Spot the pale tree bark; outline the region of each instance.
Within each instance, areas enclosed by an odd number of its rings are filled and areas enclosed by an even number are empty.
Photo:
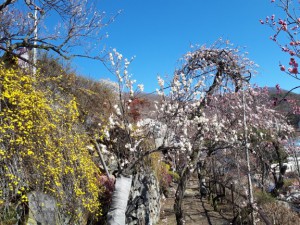
[[[248,141],[248,130],[247,126],[246,109],[246,104],[245,102],[244,89],[242,94],[243,110],[243,117],[244,135],[244,141],[246,158],[247,168],[248,187],[248,199],[250,207],[251,212],[251,216],[252,224],[254,225],[256,224],[255,219],[253,207],[254,201],[253,193],[253,189],[251,175],[250,158],[249,154]]]
[[[125,225],[126,218],[125,214],[126,210],[132,182],[132,177],[127,177],[121,176],[117,178],[116,177],[115,189],[113,193],[111,206],[108,213],[107,218],[107,224],[110,225]]]

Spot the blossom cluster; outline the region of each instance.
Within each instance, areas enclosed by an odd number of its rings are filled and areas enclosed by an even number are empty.
[[[279,65],[281,71],[285,71],[293,77],[297,77],[298,72],[298,65],[294,57],[299,57],[299,50],[300,42],[297,37],[299,30],[300,22],[300,18],[297,13],[298,11],[298,6],[295,5],[300,3],[296,1],[283,0],[285,1],[280,1],[278,5],[285,15],[285,19],[279,18],[276,21],[274,13],[271,17],[268,17],[264,20],[261,19],[259,23],[267,25],[273,29],[274,33],[270,38],[272,40],[280,47],[283,52],[285,52],[291,56],[289,64],[291,67],[286,70],[285,66],[281,64]],[[276,1],[271,1],[274,2]]]
[[[298,73],[298,64],[294,58],[290,58],[290,60],[289,65],[292,67],[288,68],[288,72],[292,74],[297,75]],[[280,65],[280,70],[282,71],[286,71],[285,66],[280,64],[279,67]]]

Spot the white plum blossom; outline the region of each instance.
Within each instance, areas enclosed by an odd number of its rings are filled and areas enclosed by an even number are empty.
[[[109,118],[109,124],[112,126],[116,125],[115,124],[112,114]]]
[[[145,91],[144,90],[144,85],[143,84],[139,84],[138,87],[141,92]]]
[[[158,78],[158,83],[161,88],[165,87],[164,86],[164,81],[159,75],[158,77],[157,80]]]
[[[114,108],[117,115],[121,115],[121,111],[118,105],[114,105]]]

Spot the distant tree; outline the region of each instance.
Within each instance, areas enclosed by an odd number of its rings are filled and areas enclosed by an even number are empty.
[[[99,55],[93,56],[87,53],[90,49],[94,47],[95,43],[99,44],[104,35],[100,35],[100,30],[111,22],[113,18],[105,20],[105,14],[96,10],[94,2],[85,0],[81,1],[77,0],[50,0],[4,0],[0,5],[0,52],[5,60],[11,61],[14,56],[28,63],[32,64],[31,58],[26,57],[24,53],[29,50],[34,49],[39,49],[54,52],[65,58],[69,58],[73,56],[78,56],[92,58],[99,58]]]

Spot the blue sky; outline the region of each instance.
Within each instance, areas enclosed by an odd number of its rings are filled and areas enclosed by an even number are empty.
[[[149,1],[137,0],[98,0],[99,9],[106,12],[108,16],[113,15],[118,11],[123,10],[114,22],[103,31],[108,33],[109,37],[101,43],[107,47],[115,48],[127,58],[136,57],[128,71],[138,83],[144,83],[146,92],[154,91],[157,87],[156,77],[160,75],[161,77],[170,76],[178,64],[178,59],[190,49],[190,45],[212,43],[221,37],[225,40],[229,40],[236,46],[245,47],[245,51],[249,52],[249,58],[259,65],[259,74],[251,81],[261,86],[274,86],[278,84],[285,89],[289,89],[297,85],[297,81],[280,71],[278,66],[279,61],[287,66],[290,57],[283,53],[269,38],[273,31],[268,27],[260,24],[259,20],[275,13],[278,17],[278,7],[269,0],[216,0],[212,1],[202,0],[153,0]],[[74,64],[78,73],[98,80],[104,78],[115,79],[112,75],[104,69],[102,65],[92,61],[80,59],[75,59]]]

